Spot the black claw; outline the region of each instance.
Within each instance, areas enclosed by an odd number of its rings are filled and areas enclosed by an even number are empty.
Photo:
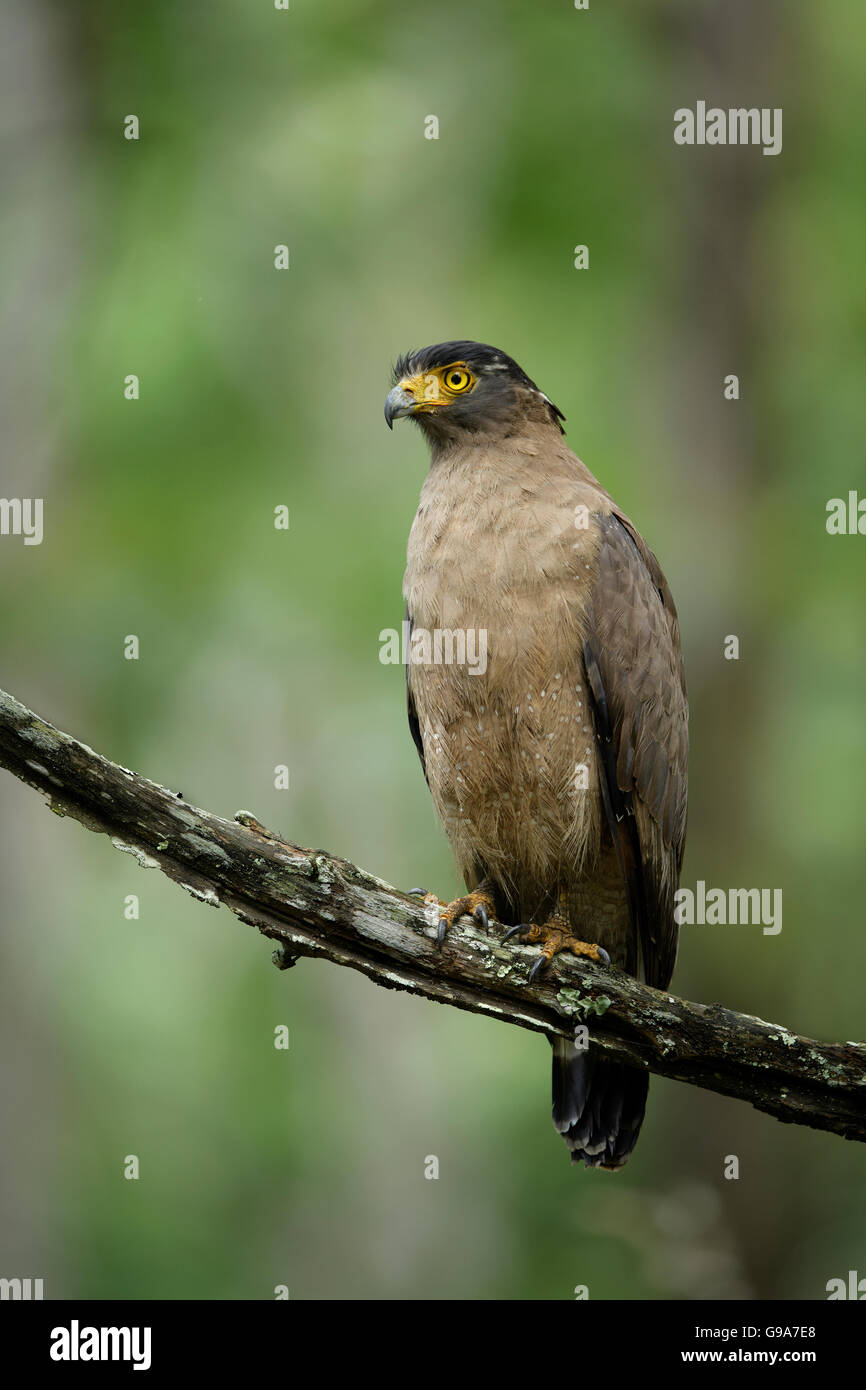
[[[489,926],[489,922],[488,913],[486,907],[483,903],[479,903],[475,908],[473,912],[473,918],[480,926],[482,930],[487,931]]]
[[[518,924],[508,929],[503,937],[503,942],[507,941],[519,933],[527,930],[527,924]]]
[[[417,887],[406,891],[406,896],[426,896],[428,891],[424,888]]]
[[[548,959],[545,955],[541,954],[535,962],[530,970],[528,978],[529,982],[533,982],[536,976]]]
[[[437,943],[440,947],[444,941],[444,940],[450,924],[445,916],[441,916],[439,920],[437,934]]]
[[[610,965],[611,961],[610,957],[608,953],[604,948],[598,947],[598,952],[601,959],[606,965]]]

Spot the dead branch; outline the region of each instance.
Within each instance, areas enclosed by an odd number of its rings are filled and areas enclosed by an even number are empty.
[[[104,758],[0,691],[0,765],[42,794],[53,811],[109,836],[115,848],[132,853],[143,868],[158,868],[205,904],[226,906],[239,918],[280,944],[274,961],[284,969],[303,956],[321,958],[359,970],[378,985],[399,989],[546,1034],[573,1036],[576,1026],[587,1025],[594,1046],[605,1054],[671,1078],[743,1100],[779,1119],[866,1141],[866,1046],[860,1043],[824,1044],[717,1004],[699,1005],[647,987],[619,971],[570,957],[558,957],[553,968],[527,984],[534,953],[512,942],[503,947],[498,923],[485,935],[467,917],[450,933],[441,951],[435,943],[436,909],[400,892],[355,865],[323,851],[299,848],[266,830],[250,814],[239,811],[232,822],[190,805],[178,794]]]

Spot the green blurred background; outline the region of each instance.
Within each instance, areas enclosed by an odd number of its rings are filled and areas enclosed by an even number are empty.
[[[296,842],[330,848],[405,888],[421,882],[449,898],[459,885],[406,729],[402,670],[378,662],[379,630],[400,625],[405,544],[427,458],[416,430],[386,431],[381,408],[397,352],[454,336],[489,340],[514,355],[566,414],[569,442],[629,512],[660,557],[680,607],[692,710],[691,828],[683,882],[784,889],[784,929],[685,927],[674,988],[834,1041],[863,1037],[865,539],[826,535],[826,501],[865,484],[863,88],[866,16],[848,3],[640,0],[576,11],[570,2],[293,0],[287,14],[263,0],[149,0],[149,4],[5,0],[0,91],[4,495],[45,498],[44,544],[0,539],[1,685],[102,752],[226,816],[243,806]],[[264,940],[45,808],[31,791],[3,773],[0,1275],[44,1278],[46,1297],[269,1298],[280,1283],[296,1298],[569,1298],[580,1283],[596,1298],[824,1298],[827,1279],[866,1268],[864,1150],[837,1138],[782,1125],[742,1104],[657,1078],[638,1151],[618,1178],[573,1168],[550,1123],[549,1048],[540,1037],[376,987],[348,970],[309,961],[281,976]],[[675,147],[672,111],[697,101],[784,108],[784,149]],[[741,400],[723,400],[722,381],[740,375]],[[590,270],[573,269],[575,244],[589,244]],[[124,400],[126,374],[140,375],[141,400]],[[273,767],[290,766],[290,790],[274,790]],[[727,634],[740,636],[740,661],[722,658]],[[276,244],[290,246],[290,270],[273,269]],[[727,1154],[740,1156],[740,1180],[722,1178]],[[276,1025],[290,1027],[290,1051],[274,1051]],[[122,659],[129,633],[140,637],[140,661]],[[128,1153],[140,1157],[140,1181],[122,1177]],[[141,121],[138,143],[122,138],[128,113]],[[140,921],[123,917],[128,893],[140,895]],[[292,512],[288,533],[272,526],[279,503]],[[428,114],[440,118],[439,141],[423,138]],[[428,1154],[439,1156],[440,1180],[424,1180]]]

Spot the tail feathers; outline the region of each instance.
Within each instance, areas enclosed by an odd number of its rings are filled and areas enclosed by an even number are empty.
[[[557,1037],[553,1040],[553,1122],[570,1149],[573,1163],[583,1159],[586,1166],[616,1169],[623,1166],[635,1146],[644,1116],[649,1084],[649,1073],[623,1064],[603,1061],[590,1052],[578,1050],[568,1039]]]

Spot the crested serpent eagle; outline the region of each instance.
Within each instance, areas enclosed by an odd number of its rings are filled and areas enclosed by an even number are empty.
[[[686,834],[688,713],[677,613],[659,563],[633,524],[563,440],[562,414],[509,355],[488,345],[454,340],[401,356],[385,406],[386,422],[411,416],[430,445],[430,465],[409,539],[404,593],[411,630],[486,633],[485,663],[410,660],[407,669],[408,719],[433,799],[466,884],[467,894],[440,909],[439,940],[464,912],[486,926],[492,917],[541,951],[532,973],[563,949],[619,968],[661,989],[670,982],[678,946],[674,907]],[[622,1167],[634,1147],[645,1111],[649,1074],[553,1037],[553,1120],[576,1161],[610,1170]]]

